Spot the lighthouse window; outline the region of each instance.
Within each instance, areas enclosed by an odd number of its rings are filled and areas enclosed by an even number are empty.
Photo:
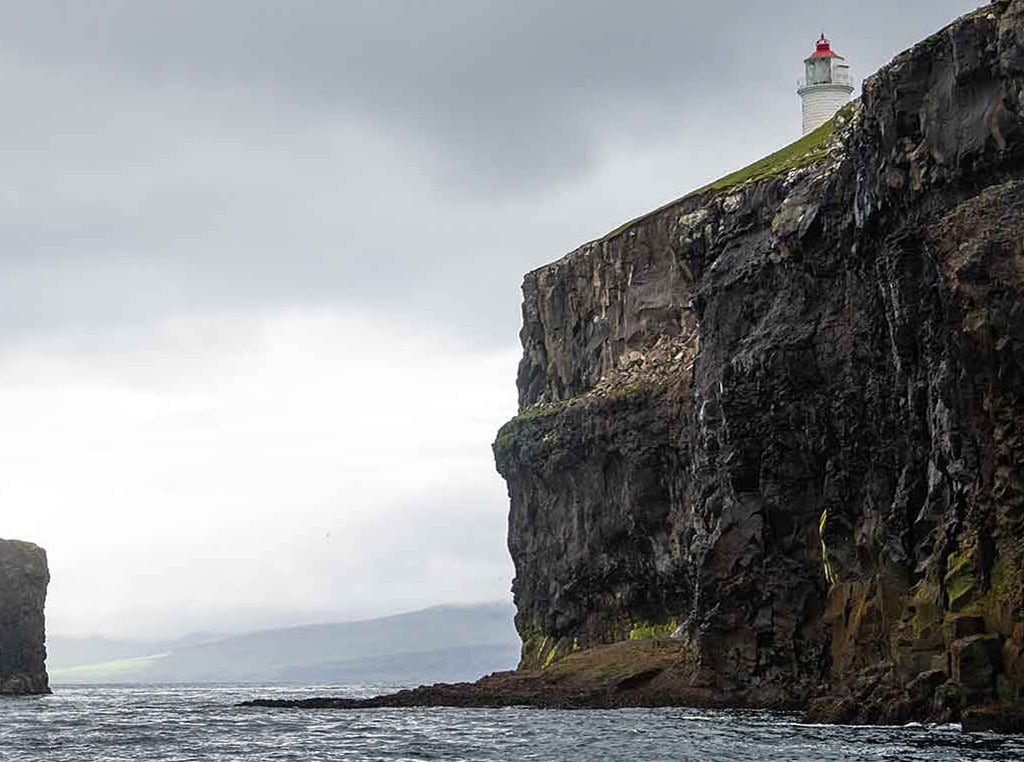
[[[831,81],[830,63],[829,59],[821,59],[812,61],[808,65],[808,84],[816,84],[827,83]]]

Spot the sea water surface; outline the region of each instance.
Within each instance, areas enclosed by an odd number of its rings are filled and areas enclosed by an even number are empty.
[[[276,710],[238,707],[237,702],[258,696],[282,698],[321,695],[364,696],[378,691],[382,686],[340,686],[308,688],[241,685],[191,686],[57,686],[52,696],[0,700],[0,760],[90,761],[153,760],[502,760],[614,761],[643,762],[658,760],[830,760],[1024,760],[1024,738],[962,733],[955,727],[856,727],[801,724],[796,717],[765,712],[725,712],[679,709],[596,711],[445,709],[370,710]]]

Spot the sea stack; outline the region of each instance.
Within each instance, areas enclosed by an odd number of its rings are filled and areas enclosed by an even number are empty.
[[[0,695],[46,694],[50,692],[45,664],[46,659],[44,608],[49,576],[46,553],[42,548],[28,542],[0,540]]]

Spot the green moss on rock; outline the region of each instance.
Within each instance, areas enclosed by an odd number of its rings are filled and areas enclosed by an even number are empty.
[[[641,640],[668,637],[679,627],[678,622],[675,618],[663,623],[652,623],[644,621],[639,621],[632,623],[629,635],[629,640]]]
[[[1024,585],[1024,571],[1019,564],[1009,560],[1003,555],[998,555],[994,561],[991,573],[991,592],[998,601],[1011,608],[1018,604]]]
[[[517,622],[517,629],[522,643],[521,658],[521,666],[527,668],[542,663],[545,650],[549,638],[533,620],[522,622]]]
[[[942,623],[942,614],[940,602],[941,594],[937,585],[926,581],[922,581],[912,589],[912,596],[909,608],[911,612],[910,622],[913,635],[915,639],[922,639],[928,637]]]
[[[544,403],[532,406],[528,408],[504,424],[497,433],[493,448],[496,453],[508,449],[514,443],[516,435],[521,429],[523,425],[531,421],[555,415],[564,409],[568,403],[564,402]]]
[[[978,592],[979,578],[975,547],[970,545],[950,555],[947,560],[947,570],[944,580],[949,610],[954,611],[964,610]]]

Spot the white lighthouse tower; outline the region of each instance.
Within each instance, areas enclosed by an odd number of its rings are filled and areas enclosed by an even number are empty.
[[[805,77],[800,80],[798,92],[802,100],[803,122],[803,135],[808,134],[827,122],[849,99],[854,89],[849,69],[844,58],[833,51],[829,41],[823,33],[816,46],[815,52],[805,60]]]

